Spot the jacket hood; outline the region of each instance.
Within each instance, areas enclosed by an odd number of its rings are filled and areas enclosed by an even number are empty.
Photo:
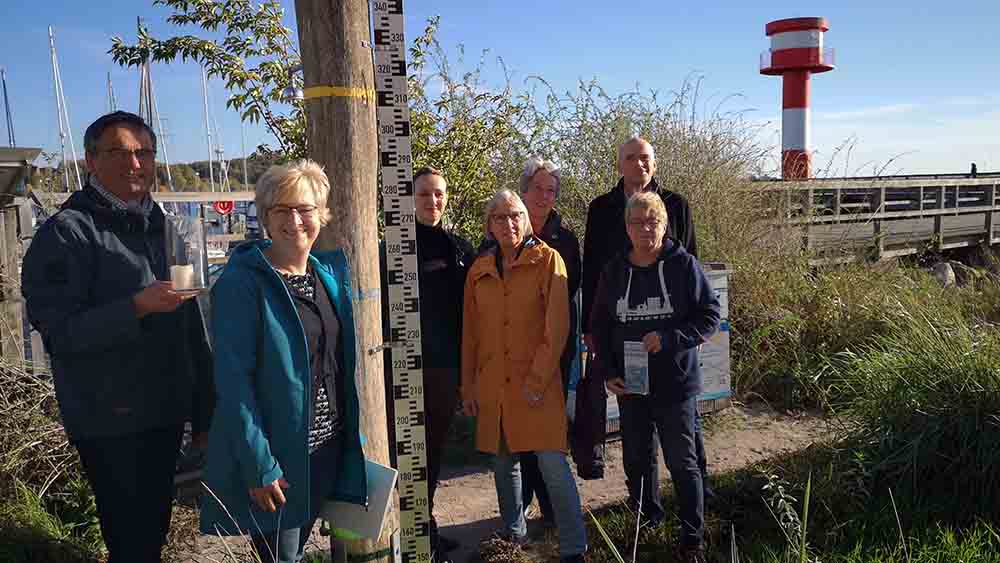
[[[664,240],[663,246],[657,260],[669,260],[682,257],[689,255],[682,245],[673,238],[668,238]]]
[[[500,248],[496,241],[491,240],[489,245],[483,245],[468,275],[475,279],[484,275],[498,275],[496,264],[495,260]],[[544,250],[547,245],[534,235],[530,235],[525,240],[519,250],[519,254],[514,263],[514,266],[525,263],[535,263],[542,259]],[[481,259],[488,256],[488,260]]]
[[[545,223],[540,232],[534,232],[531,237],[542,240],[550,240],[559,238],[558,234],[562,228],[562,217],[554,208],[547,218]],[[488,252],[493,252],[497,245],[496,240],[484,237],[481,242],[476,256],[480,256]]]
[[[552,209],[544,225],[539,233],[533,233],[541,239],[549,239],[554,237],[558,238],[558,234],[562,226],[561,224],[562,220],[561,215],[554,209]]]
[[[271,239],[259,239],[247,241],[237,246],[231,251],[227,266],[230,265],[249,268],[267,272],[274,269],[263,252],[272,245]],[[320,259],[328,254],[333,255],[343,253],[339,250],[328,253],[309,252],[309,263],[315,268],[322,269],[328,273],[332,273],[332,268]]]
[[[271,246],[272,241],[268,239],[259,239],[257,240],[251,240],[240,244],[231,251],[227,265],[242,266],[262,270],[267,270],[271,268],[269,263],[263,253],[264,250]]]
[[[657,262],[663,261],[682,260],[690,255],[678,241],[672,238],[665,238],[663,247],[657,257]],[[630,242],[625,250],[619,257],[619,259],[629,264],[628,254],[633,249]]]
[[[158,205],[154,205],[148,216],[117,209],[111,206],[100,193],[88,183],[82,190],[73,192],[63,204],[60,209],[78,211],[91,215],[97,223],[109,225],[118,230],[129,232],[161,232],[164,227],[164,214]]]

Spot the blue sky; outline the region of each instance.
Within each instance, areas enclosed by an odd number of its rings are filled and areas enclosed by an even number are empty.
[[[824,42],[837,50],[837,69],[814,77],[812,85],[812,146],[818,166],[824,166],[840,144],[855,138],[849,163],[842,153],[835,163],[836,172],[867,173],[890,162],[885,173],[963,172],[975,161],[980,171],[1000,169],[1000,50],[995,41],[1000,5],[996,0],[910,1],[721,1],[675,2],[644,0],[626,3],[589,0],[543,2],[520,0],[407,0],[407,36],[419,34],[428,15],[441,15],[440,41],[453,56],[460,43],[471,61],[487,48],[491,60],[500,55],[518,84],[529,75],[541,75],[561,90],[572,88],[579,79],[596,78],[613,94],[636,86],[669,92],[694,72],[704,77],[703,92],[718,99],[735,94],[726,108],[749,111],[748,117],[766,125],[761,140],[779,145],[780,78],[759,75],[758,56],[769,45],[763,29],[768,21],[787,17],[824,16],[831,25]],[[82,135],[87,123],[106,109],[106,75],[110,70],[121,107],[135,111],[137,102],[137,72],[116,67],[106,53],[113,35],[135,38],[135,16],[142,16],[155,36],[176,31],[164,21],[169,11],[146,0],[108,0],[98,3],[63,0],[3,0],[5,16],[0,23],[0,66],[6,67],[18,144],[58,151],[58,134],[46,26],[54,26],[62,75],[78,154],[82,157]],[[154,70],[158,102],[166,123],[171,161],[205,159],[200,70],[193,64],[155,65]],[[219,83],[212,84],[212,107],[218,118],[227,158],[241,155],[239,118],[224,108],[225,92]],[[269,140],[262,127],[247,127],[247,147]],[[486,81],[500,84],[499,66],[490,62]],[[286,0],[288,26],[294,28],[294,3]]]

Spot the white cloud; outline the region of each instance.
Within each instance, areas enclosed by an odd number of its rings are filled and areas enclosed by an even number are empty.
[[[921,108],[922,104],[910,103],[900,103],[867,107],[858,109],[828,112],[818,112],[813,114],[814,121],[839,121],[866,120],[882,116],[903,114],[915,111]]]

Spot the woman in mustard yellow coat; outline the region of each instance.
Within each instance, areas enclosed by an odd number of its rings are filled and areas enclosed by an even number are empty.
[[[502,190],[488,203],[484,219],[486,235],[497,243],[481,254],[473,264],[466,279],[463,322],[462,389],[463,409],[468,416],[477,416],[477,450],[495,454],[495,477],[499,506],[504,525],[503,535],[517,543],[525,543],[527,533],[522,502],[518,452],[536,452],[539,467],[552,499],[562,562],[581,562],[587,546],[578,491],[566,457],[567,448],[565,403],[560,374],[560,359],[568,331],[567,272],[559,254],[533,235],[525,206],[519,197],[509,190]]]

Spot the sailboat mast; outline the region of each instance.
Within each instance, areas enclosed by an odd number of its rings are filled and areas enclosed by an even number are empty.
[[[146,74],[148,82],[149,104],[152,117],[155,122],[158,129],[159,143],[160,152],[162,153],[162,159],[166,174],[168,187],[170,191],[175,191],[170,168],[170,162],[167,147],[167,141],[161,117],[156,104],[151,73],[148,68]]]
[[[54,34],[51,26],[48,28],[56,98],[59,123],[62,163],[64,168],[65,184],[68,192],[70,187],[69,167],[66,163],[65,142],[68,137],[72,158],[72,164],[76,177],[77,189],[82,189],[82,182],[77,161],[77,154],[75,150],[75,144],[71,133],[70,122],[63,89],[54,40]]]
[[[216,161],[220,166],[218,181],[218,187],[220,192],[231,191],[229,183],[228,164],[224,157],[224,150],[221,139],[222,135],[215,112],[211,110],[213,106],[210,91],[207,95],[208,110],[208,119],[210,130],[214,133],[215,143],[212,150],[216,156]]]
[[[208,90],[207,83],[207,73],[205,67],[202,66],[203,97],[204,103],[205,126],[207,143],[207,147],[209,163],[209,172],[211,191],[215,193],[215,184],[213,166],[213,158],[212,135],[209,120]]]
[[[241,118],[241,143],[243,156],[242,160],[243,174],[243,178],[244,190],[248,189],[248,177],[246,145],[245,124]]]
[[[113,86],[111,79],[111,75],[110,70],[107,74],[107,83],[108,109],[108,113],[112,113],[118,110],[117,102]]]
[[[64,184],[64,189],[70,192],[70,179],[68,167],[66,161],[66,152],[65,147],[66,133],[63,126],[62,114],[62,101],[60,96],[58,66],[57,62],[53,31],[50,25],[48,29],[50,48],[50,54],[53,76],[53,84],[57,110],[57,116],[59,131],[61,162],[63,168]]]
[[[0,69],[0,82],[2,82],[7,129],[9,146],[12,147],[16,146],[12,117],[7,88],[6,73],[6,69]]]
[[[150,63],[148,59],[144,58],[139,65],[140,71],[139,99],[140,115],[150,128],[156,128],[158,137],[158,151],[162,156],[162,164],[164,168],[167,184],[169,191],[174,191],[166,138],[162,121],[157,108]],[[142,20],[140,16],[137,20],[137,30],[138,40],[142,42],[143,36]]]

